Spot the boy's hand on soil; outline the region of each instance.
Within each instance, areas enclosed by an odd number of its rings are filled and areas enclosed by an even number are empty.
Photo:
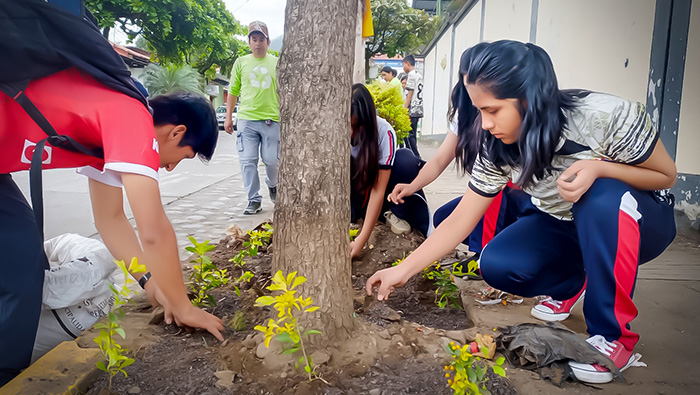
[[[162,306],[164,310],[164,319],[167,324],[171,324],[173,319],[172,312],[172,308],[155,281],[151,280],[146,283],[145,288],[147,295],[148,300],[150,304],[154,307]]]
[[[598,167],[602,162],[594,160],[579,160],[573,164],[561,174],[557,181],[558,187],[558,191],[564,200],[575,203],[583,196],[598,177]]]
[[[188,302],[183,308],[182,311],[173,312],[173,316],[177,325],[180,326],[205,329],[213,335],[220,341],[224,341],[221,331],[223,331],[224,327],[223,321],[217,317],[199,308],[195,307]]]
[[[404,203],[403,197],[410,195],[414,193],[410,190],[410,184],[398,183],[394,188],[392,192],[387,196],[387,200],[395,204],[400,204]]]
[[[372,295],[373,289],[374,287],[378,287],[377,296],[377,300],[381,301],[383,300],[387,300],[391,292],[395,287],[399,287],[404,285],[406,281],[401,265],[389,268],[378,271],[367,280],[366,287],[367,295]]]

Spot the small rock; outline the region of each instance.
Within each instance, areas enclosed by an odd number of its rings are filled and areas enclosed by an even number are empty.
[[[239,355],[242,355],[247,353],[249,349],[250,348],[248,348],[244,346],[239,350]]]
[[[394,335],[399,334],[400,332],[401,327],[397,325],[392,325],[388,327],[388,333],[393,336]]]
[[[270,348],[266,347],[264,343],[265,342],[258,344],[256,351],[256,356],[261,359],[264,359],[271,352]]]
[[[330,355],[324,351],[322,350],[316,350],[315,352],[311,354],[311,359],[314,365],[322,365],[327,363],[330,359]]]
[[[381,389],[375,389],[377,388],[373,389],[369,391],[369,395],[381,395]]]
[[[164,309],[161,307],[156,307],[151,314],[151,316],[149,322],[150,325],[160,325],[164,320]]]
[[[229,389],[231,389],[233,385],[233,381],[235,377],[236,373],[232,371],[229,370],[219,371],[213,374],[218,378],[216,385]]]
[[[254,337],[257,334],[252,333],[248,335],[242,343],[242,345],[249,349],[251,349],[255,347],[256,345],[256,341]]]
[[[127,394],[132,395],[140,394],[141,392],[141,391],[140,387],[136,386],[134,387],[132,387],[127,390]]]
[[[427,327],[423,327],[425,328],[422,328],[422,333],[425,335],[431,335],[435,333],[435,329]]]
[[[390,321],[397,322],[401,320],[401,315],[386,304],[382,302],[374,301],[365,309],[365,313],[372,316],[386,320]]]
[[[288,374],[285,372],[284,372],[280,374],[280,378],[284,379],[287,378]]]
[[[449,338],[463,345],[466,343],[466,337],[464,332],[455,330],[456,331],[446,331],[445,335]]]
[[[401,335],[397,334],[398,335],[394,335],[391,337],[391,341],[392,345],[397,345],[403,341],[403,337]]]
[[[391,335],[389,331],[385,329],[379,332],[378,333],[379,336],[384,339],[389,340],[390,340],[392,335]]]

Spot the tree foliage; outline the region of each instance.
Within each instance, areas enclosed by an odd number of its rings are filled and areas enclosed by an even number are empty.
[[[367,41],[365,49],[366,60],[379,53],[392,57],[399,53],[404,54],[411,54],[431,39],[439,26],[439,18],[431,17],[423,11],[408,6],[406,0],[372,0],[371,6],[374,28],[374,36]]]
[[[171,65],[166,67],[150,64],[144,69],[144,85],[151,96],[170,93],[177,91],[182,91],[193,92],[203,94],[201,76],[190,65]]]
[[[220,67],[223,74],[228,74],[236,58],[247,51],[247,43],[235,38],[235,34],[245,34],[244,29],[226,9],[223,0],[85,0],[85,5],[95,16],[105,35],[117,23],[132,41],[140,34],[147,40],[159,63],[179,65],[186,63],[192,65],[200,74],[213,77],[215,67]]]

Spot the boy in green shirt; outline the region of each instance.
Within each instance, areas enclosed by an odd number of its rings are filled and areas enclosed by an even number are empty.
[[[232,70],[230,93],[227,100],[227,111],[224,126],[227,133],[233,134],[232,111],[241,96],[238,114],[237,144],[243,180],[249,202],[243,214],[250,215],[260,212],[262,197],[259,193],[260,185],[258,173],[258,151],[266,168],[266,183],[268,187],[270,199],[275,203],[278,179],[279,161],[279,104],[277,92],[277,78],[276,74],[277,58],[267,53],[270,43],[267,26],[263,22],[255,21],[249,25],[249,42],[252,53],[236,60]]]

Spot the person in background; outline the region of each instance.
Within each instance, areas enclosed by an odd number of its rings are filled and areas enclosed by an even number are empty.
[[[405,139],[406,147],[410,149],[418,159],[420,156],[417,146],[417,135],[418,123],[423,116],[423,80],[422,76],[415,68],[415,59],[411,54],[403,59],[403,68],[407,76],[407,81],[405,87],[407,93],[404,106],[409,109],[409,115],[411,122],[411,130],[409,133],[409,137]]]
[[[381,78],[388,83],[398,89],[401,89],[401,84],[400,80],[396,77],[397,73],[396,70],[389,66],[384,66],[382,70],[381,71]]]
[[[258,159],[262,158],[266,171],[266,182],[272,203],[276,200],[279,166],[279,102],[277,92],[277,80],[276,69],[278,58],[268,53],[270,42],[267,25],[256,20],[250,24],[248,37],[252,54],[238,58],[234,64],[232,72],[230,94],[227,100],[224,128],[227,133],[233,134],[232,114],[240,95],[241,101],[238,111],[237,146],[243,181],[249,203],[243,213],[248,216],[262,211],[262,197],[259,193],[260,183],[258,172]]]

